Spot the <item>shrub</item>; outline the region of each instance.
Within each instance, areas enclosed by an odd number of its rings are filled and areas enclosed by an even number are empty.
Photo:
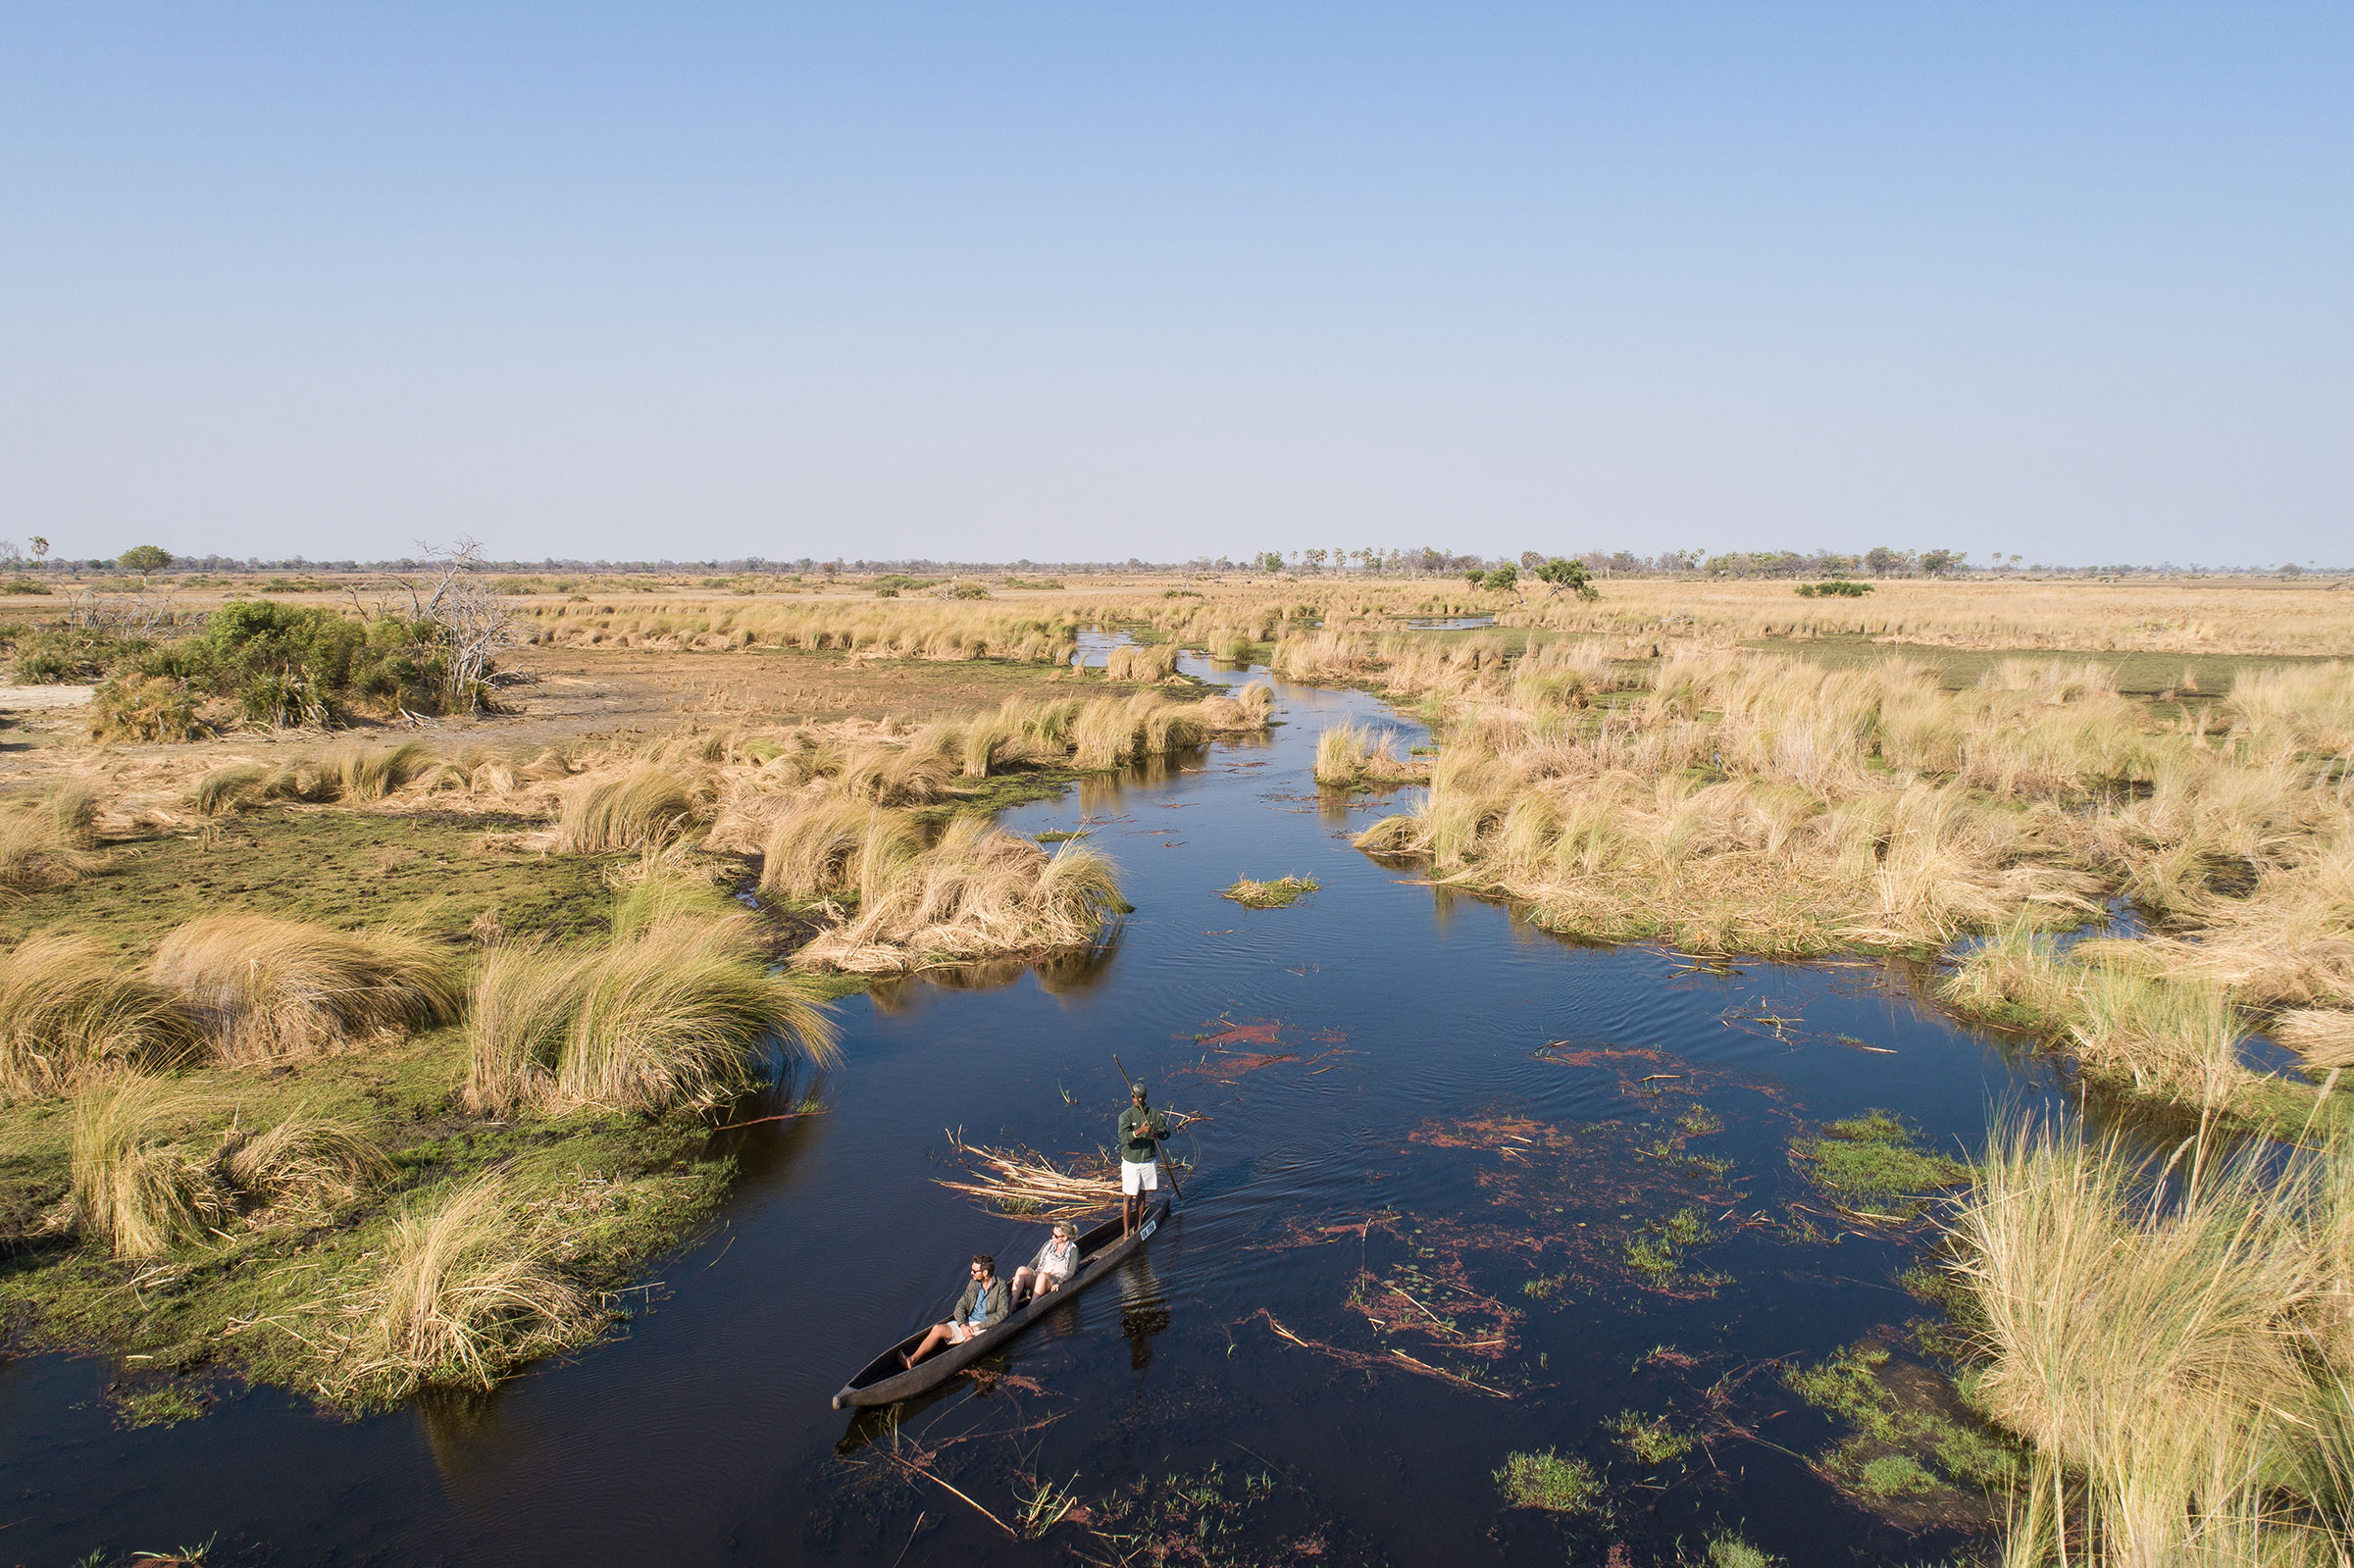
[[[114,678],[98,690],[92,704],[91,729],[95,737],[149,742],[181,742],[209,733],[211,727],[199,717],[196,695],[187,683],[175,677],[130,674]]]
[[[1843,597],[1858,598],[1870,594],[1873,590],[1872,584],[1849,580],[1833,580],[1812,583],[1800,583],[1794,590],[1797,595],[1803,597]]]
[[[191,921],[170,934],[159,946],[151,970],[153,980],[183,994],[212,1037],[217,1056],[228,1062],[267,1060],[323,1052],[353,1041],[454,1020],[462,1000],[452,953],[424,938],[401,933],[344,933],[255,915],[219,915]]]

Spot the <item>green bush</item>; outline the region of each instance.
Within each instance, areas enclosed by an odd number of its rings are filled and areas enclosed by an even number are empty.
[[[346,721],[355,705],[437,714],[451,708],[448,652],[435,624],[388,615],[364,622],[319,607],[241,599],[215,611],[201,635],[144,648],[128,658],[100,696],[100,732],[169,739],[144,714],[169,708],[167,691],[184,698],[191,716],[202,698],[222,699],[233,704],[238,718],[255,725],[333,727]],[[475,693],[462,693],[459,705],[477,700]]]
[[[1803,597],[1844,597],[1859,598],[1873,592],[1872,584],[1847,580],[1834,580],[1812,583],[1801,583],[1794,589],[1797,595]]]
[[[55,626],[25,632],[16,638],[13,677],[20,683],[68,683],[100,681],[122,663],[152,646],[145,639],[119,636],[100,630]]]

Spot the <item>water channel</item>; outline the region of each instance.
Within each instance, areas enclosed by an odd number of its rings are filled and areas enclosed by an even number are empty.
[[[103,1398],[105,1359],[33,1354],[0,1366],[0,1561],[43,1564],[216,1538],[215,1563],[749,1563],[1349,1562],[1669,1563],[1722,1527],[1797,1563],[1932,1561],[1961,1540],[1951,1521],[1894,1520],[1853,1505],[1805,1462],[1837,1433],[1777,1380],[1779,1362],[1813,1360],[1928,1311],[1895,1284],[1918,1242],[1841,1229],[1788,1156],[1789,1138],[1826,1120],[1885,1106],[1954,1153],[1981,1140],[1991,1108],[2056,1094],[2049,1072],[1919,1001],[1919,974],[1879,963],[1709,965],[1654,948],[1582,948],[1535,931],[1507,908],[1440,891],[1349,846],[1379,805],[1319,795],[1308,771],[1318,731],[1349,717],[1418,729],[1357,692],[1279,686],[1278,727],[1265,744],[1223,746],[1009,814],[1019,831],[1079,830],[1119,861],[1136,913],[1096,962],[903,985],[842,1004],[846,1065],[814,1087],[825,1113],[729,1135],[742,1176],[708,1234],[655,1265],[627,1332],[478,1398],[440,1396],[359,1422],[325,1416],[283,1392],[233,1391],[204,1420],[120,1431]],[[1114,1054],[1167,1105],[1207,1116],[1179,1138],[1186,1203],[1141,1259],[896,1425],[829,1409],[829,1394],[884,1342],[945,1312],[974,1249],[1023,1261],[1042,1233],[935,1185],[954,1173],[949,1136],[1064,1154],[1105,1145],[1125,1094]],[[1493,1475],[1512,1450],[1583,1455],[1610,1484],[1601,1513],[1565,1516],[1507,1507]],[[1687,1462],[1646,1467],[1612,1444],[1602,1423],[1628,1407],[1717,1423]],[[1663,1281],[1629,1270],[1626,1252],[1663,1214],[1699,1214],[1711,1235]],[[1041,1478],[1076,1492],[1081,1508],[1039,1541],[1007,1539],[979,1509],[1010,1520]],[[1235,877],[1314,876],[1322,889],[1293,908],[1251,912],[1216,895]]]

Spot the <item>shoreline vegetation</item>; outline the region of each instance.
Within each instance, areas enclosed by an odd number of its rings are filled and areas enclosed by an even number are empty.
[[[104,1348],[130,1357],[110,1397],[130,1423],[202,1413],[224,1374],[295,1388],[329,1408],[378,1408],[427,1385],[486,1389],[532,1359],[587,1343],[628,1317],[619,1290],[721,1201],[734,1172],[723,1129],[745,1114],[822,1115],[824,1074],[839,1064],[826,999],[884,977],[977,961],[1066,963],[1098,950],[1126,909],[1112,863],[1078,841],[1048,848],[992,824],[1003,804],[1049,796],[1100,772],[1265,733],[1272,695],[1263,683],[1216,694],[1189,690],[1018,698],[961,720],[829,722],[509,749],[336,739],[306,752],[223,740],[139,754],[126,786],[85,752],[77,771],[0,801],[0,1318],[17,1343]],[[411,891],[394,910],[367,896],[377,881]],[[1172,647],[1132,673],[1173,666]]]
[[[2124,696],[2111,667],[2081,659],[2003,657],[1963,688],[1900,653],[1849,665],[1724,647],[1676,647],[1647,658],[1594,639],[1481,648],[1318,630],[1277,644],[1270,665],[1291,678],[1355,682],[1416,704],[1440,744],[1424,795],[1358,835],[1359,848],[1419,863],[1436,882],[1514,901],[1537,926],[1586,940],[1651,940],[1703,955],[1881,952],[1936,963],[1935,995],[1966,1018],[2030,1034],[2104,1094],[2168,1108],[2175,1129],[2090,1131],[2079,1114],[1993,1128],[1983,1159],[1913,1185],[1969,1187],[1941,1209],[1929,1292],[1954,1318],[1936,1340],[1962,1404],[2022,1450],[2023,1462],[1984,1471],[2007,1510],[2002,1563],[2342,1563],[2351,1543],[2342,1503],[2354,1482],[2354,1366],[2341,1307],[2354,1282],[2354,1145],[2337,1081],[2354,1044],[2354,664],[2242,668],[2221,691],[2200,693],[2195,670],[2150,701]],[[1887,1156],[1872,1138],[1814,1144],[1817,1180]],[[1336,729],[1324,737],[1338,783],[1366,740]],[[2261,1039],[2284,1048],[2293,1069],[2253,1066]]]

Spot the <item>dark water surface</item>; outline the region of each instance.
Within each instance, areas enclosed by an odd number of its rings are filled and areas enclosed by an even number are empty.
[[[1800,1460],[1837,1435],[1778,1383],[1770,1358],[1815,1358],[1924,1310],[1893,1284],[1909,1246],[1841,1230],[1787,1158],[1792,1135],[1875,1105],[1902,1112],[1949,1150],[1977,1145],[1991,1105],[2049,1095],[2048,1078],[1914,1000],[1915,976],[1879,965],[1705,967],[1654,949],[1580,949],[1533,931],[1506,909],[1435,891],[1349,847],[1372,808],[1319,800],[1307,769],[1324,724],[1388,714],[1358,693],[1289,688],[1271,744],[1227,747],[1007,819],[1027,833],[1081,826],[1121,864],[1137,911],[1103,962],[853,998],[843,1005],[847,1064],[817,1087],[827,1114],[736,1134],[743,1177],[709,1235],[653,1267],[646,1306],[623,1336],[517,1380],[487,1399],[438,1398],[359,1423],[322,1417],[276,1391],[227,1396],[211,1417],[165,1430],[118,1431],[103,1398],[108,1362],[42,1354],[0,1366],[0,1562],[66,1563],[96,1547],[157,1549],[218,1536],[217,1561],[550,1563],[1043,1563],[1074,1560],[1597,1563],[1619,1542],[1633,1563],[1667,1561],[1723,1526],[1797,1563],[1926,1561],[1956,1543],[1945,1528],[1907,1533],[1851,1506]],[[898,1426],[830,1410],[830,1393],[883,1343],[943,1313],[974,1249],[1022,1262],[1043,1233],[939,1189],[955,1128],[970,1141],[1073,1153],[1106,1143],[1124,1096],[1114,1053],[1167,1104],[1211,1118],[1178,1138],[1187,1203],[1143,1257]],[[1573,1519],[1506,1508],[1492,1475],[1513,1449],[1584,1454],[1611,1483],[1605,1514]],[[1646,1468],[1614,1448],[1600,1423],[1627,1407],[1717,1422],[1689,1463]],[[1040,1478],[1076,1488],[1090,1522],[1012,1542],[909,1459],[1009,1521]],[[1646,1224],[1690,1207],[1715,1231],[1662,1289],[1625,1264]],[[1323,890],[1294,908],[1254,913],[1215,895],[1234,877],[1315,876]]]

